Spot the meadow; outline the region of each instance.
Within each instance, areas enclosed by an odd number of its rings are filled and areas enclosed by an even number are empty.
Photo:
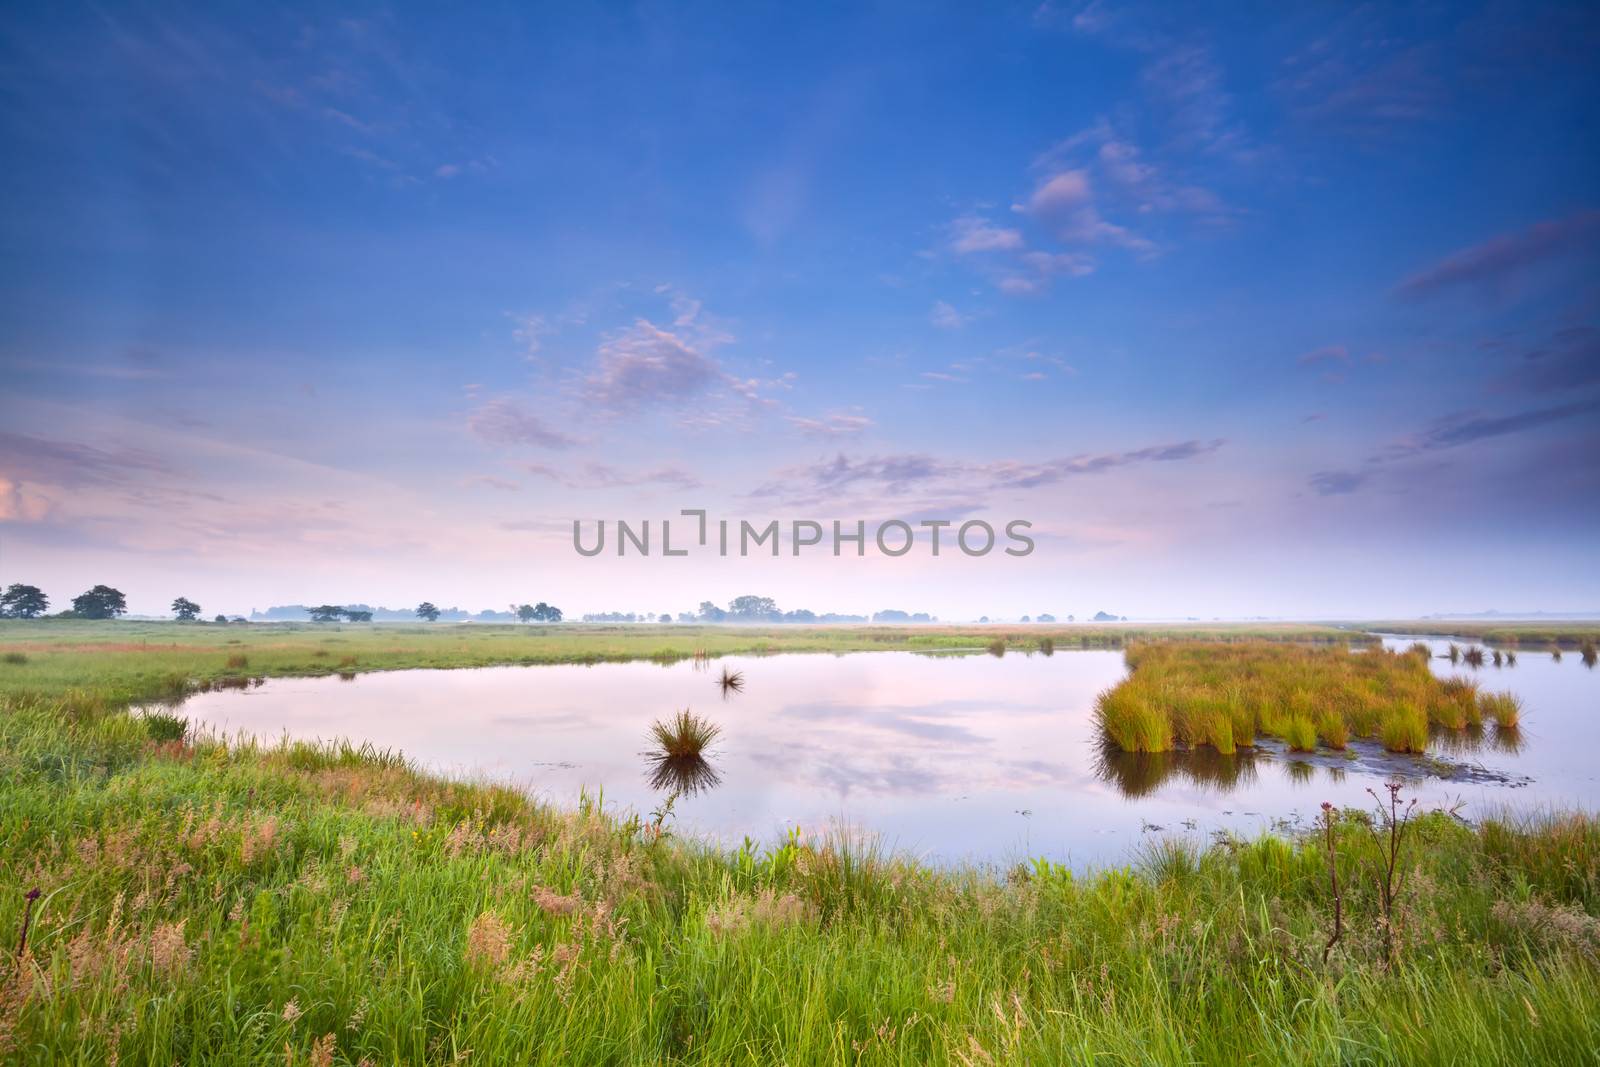
[[[1258,733],[1284,740],[1292,750],[1344,749],[1352,737],[1379,740],[1389,752],[1425,752],[1434,728],[1458,731],[1480,728],[1487,720],[1502,733],[1518,729],[1521,705],[1511,694],[1481,692],[1474,681],[1437,678],[1429,669],[1429,649],[1420,643],[1408,652],[1300,647],[1283,643],[1252,641],[1240,644],[1198,642],[1138,644],[1126,651],[1129,677],[1099,698],[1096,719],[1109,742],[1126,752],[1163,752],[1178,748],[1209,747],[1224,755],[1255,745]]]
[[[44,619],[0,621],[0,694],[49,696],[77,689],[83,699],[114,705],[181,696],[197,687],[257,677],[320,675],[385,670],[654,660],[668,662],[703,656],[803,652],[999,650],[1035,651],[1074,648],[1118,648],[1135,641],[1195,640],[1240,641],[1260,639],[1317,643],[1342,643],[1363,638],[1331,627],[1296,624],[1229,625],[903,626],[548,625],[267,623],[239,624]]]
[[[1423,621],[1382,621],[1347,624],[1366,631],[1423,636],[1454,637],[1512,647],[1521,646],[1534,649],[1551,647],[1575,648],[1600,642],[1600,620],[1569,620],[1542,622],[1519,621],[1459,621],[1434,619]]]
[[[210,669],[240,653],[275,670],[334,636],[358,645],[355,666],[395,665],[418,638],[371,630],[290,634],[276,663],[267,638],[238,654],[223,640],[140,670],[137,650],[107,650],[101,690],[75,641],[59,648],[84,674],[56,666],[0,694],[0,1058],[36,1064],[741,1063],[1592,1063],[1600,1037],[1600,821],[1585,813],[1508,815],[1468,825],[1449,813],[1392,807],[1328,812],[1314,833],[1196,843],[1156,839],[1123,864],[1085,873],[1038,859],[1007,869],[929,868],[848,831],[712,849],[676,834],[671,812],[610,812],[594,801],[559,811],[504,787],[428,776],[395,754],[348,742],[225,743],[191,731],[179,713],[127,714],[124,695],[188,662]],[[692,757],[697,724],[668,720],[659,735],[664,757]],[[0,666],[26,675],[50,655],[29,637],[26,663]],[[772,640],[736,633],[685,635],[688,642]]]

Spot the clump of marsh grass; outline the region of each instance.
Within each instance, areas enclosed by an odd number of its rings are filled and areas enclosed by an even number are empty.
[[[1006,642],[1002,639],[995,639],[990,642],[987,647],[988,654],[998,658],[1004,656],[1006,651]]]
[[[1500,728],[1514,728],[1519,724],[1522,707],[1521,700],[1512,693],[1491,693],[1480,696],[1480,704],[1483,717],[1494,721]]]
[[[1055,650],[1055,643],[1054,638],[1046,636],[1039,639],[1038,646],[1040,652],[1046,656],[1052,656]]]
[[[1595,641],[1592,639],[1585,639],[1580,646],[1580,656],[1581,660],[1586,667],[1592,668],[1596,665],[1597,659],[1597,650]]]
[[[1409,654],[1416,655],[1425,660],[1431,660],[1432,656],[1432,652],[1430,646],[1424,642],[1417,641],[1413,643],[1407,650]]]
[[[143,721],[147,734],[152,741],[159,743],[166,743],[182,741],[188,733],[189,723],[187,719],[166,712],[152,712],[144,714]]]
[[[1453,642],[1449,644],[1447,654],[1448,658],[1452,664],[1456,664],[1460,662],[1462,655],[1461,649]]]
[[[674,794],[691,794],[720,783],[720,777],[705,757],[721,733],[719,726],[685,708],[670,718],[654,722],[649,729],[653,747],[645,753],[651,767],[650,781],[654,789],[673,789]]]
[[[1506,666],[1515,667],[1517,663],[1517,655],[1515,651],[1509,649],[1505,652]]]
[[[1309,719],[1297,716],[1290,719],[1284,731],[1284,739],[1292,751],[1312,752],[1316,749],[1317,729]]]
[[[1562,662],[1562,650],[1558,643],[1551,643],[1549,650],[1553,661],[1557,663]]]
[[[248,667],[248,657],[241,653],[234,653],[227,658],[226,667],[231,670],[236,670]]]
[[[1124,752],[1165,752],[1173,747],[1173,731],[1171,718],[1164,710],[1156,707],[1144,693],[1120,686],[1103,692],[1097,698],[1094,714],[1096,723],[1102,733]]]
[[[1497,649],[1492,651],[1492,662],[1495,667],[1501,667],[1503,664],[1503,656],[1501,651]]]
[[[1467,649],[1462,658],[1470,666],[1475,668],[1482,667],[1485,661],[1485,657],[1482,649],[1476,646]]]
[[[672,718],[660,718],[650,725],[650,736],[660,753],[671,758],[696,757],[703,755],[722,732],[722,727],[707,718],[701,718],[689,709],[684,709]]]
[[[1379,737],[1385,748],[1392,752],[1411,753],[1421,753],[1425,751],[1429,738],[1427,715],[1414,705],[1399,703],[1394,705],[1385,712],[1380,722]]]
[[[1,658],[6,665],[18,666],[25,665],[29,661],[27,655],[21,652],[12,651],[7,653]]]
[[[1126,654],[1129,677],[1097,700],[1096,721],[1104,740],[1131,753],[1205,747],[1225,755],[1254,744],[1257,733],[1283,740],[1292,751],[1314,751],[1319,742],[1339,750],[1356,737],[1380,739],[1392,752],[1424,752],[1435,727],[1456,731],[1482,722],[1476,686],[1464,679],[1436,677],[1418,651],[1319,649],[1256,641],[1233,643],[1148,643],[1131,647]]]
[[[727,699],[730,694],[737,694],[742,692],[745,684],[743,675],[741,671],[731,670],[724,665],[718,680],[722,698]]]
[[[1343,750],[1347,746],[1349,734],[1348,725],[1343,717],[1335,711],[1327,710],[1319,718],[1317,724],[1317,733],[1323,742],[1331,748]]]

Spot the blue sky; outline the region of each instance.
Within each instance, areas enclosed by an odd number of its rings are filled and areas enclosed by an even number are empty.
[[[1600,610],[1596,455],[1600,455],[1600,87],[1592,70],[1600,26],[1592,5],[1145,5],[1144,4],[500,7],[10,5],[0,19],[0,374],[0,580],[41,583],[60,602],[99,580],[127,589],[134,610],[157,612],[180,592],[226,612],[306,600],[498,606],[515,596],[583,610],[678,610],[752,591],[818,610],[920,609],[941,614],[1331,615],[1478,609]],[[1040,546],[1028,559],[580,560],[570,549],[571,519],[671,517],[687,506],[737,519],[1029,518]]]

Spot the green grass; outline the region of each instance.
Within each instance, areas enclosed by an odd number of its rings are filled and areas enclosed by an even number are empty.
[[[1399,963],[1384,965],[1372,881],[1379,846],[1358,812],[1336,825],[1346,933],[1325,965],[1320,955],[1331,924],[1326,857],[1317,840],[1231,840],[1203,849],[1169,840],[1117,867],[1077,873],[1042,860],[1005,872],[931,869],[845,836],[788,838],[724,853],[658,834],[596,806],[557,812],[508,789],[426,777],[392,754],[340,744],[156,744],[139,718],[52,702],[0,703],[0,933],[17,936],[30,889],[40,889],[24,958],[0,961],[0,1056],[17,1063],[451,1063],[1244,1063],[1581,1063],[1600,1042],[1600,823],[1579,814],[1467,827],[1442,814],[1421,818],[1407,839]]]
[[[30,1064],[476,1064],[1587,1063],[1600,1037],[1600,821],[1581,813],[1494,818],[1472,828],[1441,812],[1419,818],[1404,843],[1397,962],[1385,962],[1374,876],[1382,852],[1364,812],[1344,812],[1334,828],[1345,934],[1324,962],[1332,917],[1327,855],[1317,837],[1153,843],[1120,866],[1076,871],[1036,858],[1008,870],[932,868],[849,833],[784,836],[723,851],[672,836],[670,822],[605,810],[597,800],[559,811],[506,787],[427,776],[396,754],[351,742],[225,742],[191,735],[176,715],[125,713],[129,698],[238,676],[225,662],[236,653],[263,672],[351,657],[359,669],[400,667],[406,654],[452,663],[514,648],[522,655],[633,650],[622,637],[591,635],[583,642],[470,635],[411,650],[374,628],[256,638],[251,645],[158,650],[149,664],[127,649],[30,648],[22,673],[60,657],[24,685],[0,684],[0,944],[14,946],[28,916],[27,952],[0,952],[0,1061]],[[1312,723],[1327,743],[1318,689],[1288,686],[1280,707],[1246,707],[1225,644],[1206,652],[1209,692],[1185,694],[1183,725],[1221,744],[1250,744],[1255,719]],[[1154,737],[1173,724],[1166,708],[1120,688],[1107,697]],[[715,735],[700,721],[662,723],[661,751],[705,751]],[[774,641],[773,635],[698,633],[689,642],[720,655],[719,641]],[[1106,751],[1107,760],[1165,760],[1172,754]],[[1219,775],[1240,762],[1214,753]]]
[[[1146,753],[1206,747],[1225,754],[1254,745],[1257,734],[1280,738],[1293,750],[1314,751],[1319,737],[1331,748],[1344,748],[1352,737],[1375,738],[1393,752],[1425,752],[1433,727],[1460,731],[1491,717],[1502,726],[1515,727],[1521,706],[1510,694],[1480,695],[1472,682],[1438,678],[1430,672],[1426,647],[1397,653],[1376,648],[1362,651],[1258,641],[1233,644],[1173,642],[1134,646],[1126,652],[1130,676],[1098,698],[1094,716],[1104,739],[1124,751]]]
[[[654,659],[667,662],[706,656],[800,652],[983,650],[994,643],[1032,649],[1048,638],[1052,648],[1120,648],[1130,641],[1209,639],[1223,641],[1270,640],[1347,643],[1354,635],[1327,627],[1292,624],[1192,626],[1068,625],[1012,629],[1002,626],[858,626],[854,627],[642,625],[324,624],[219,624],[41,619],[0,621],[0,696],[46,696],[74,687],[90,689],[115,703],[164,699],[228,677],[310,675],[416,668],[450,668],[513,664],[590,663]]]

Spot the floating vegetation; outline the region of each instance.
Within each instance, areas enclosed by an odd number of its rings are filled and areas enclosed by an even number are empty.
[[[742,671],[731,670],[724,666],[718,679],[717,684],[719,685],[722,697],[726,700],[730,694],[737,694],[742,692],[744,688],[744,679]]]
[[[705,757],[707,752],[720,734],[720,727],[685,708],[671,718],[657,721],[650,727],[650,738],[654,746],[645,753],[650,769],[649,781],[654,789],[670,789],[676,794],[691,795],[720,783],[720,776]]]
[[[1378,649],[1356,655],[1342,649],[1315,649],[1265,642],[1237,644],[1139,644],[1127,651],[1130,677],[1098,697],[1094,715],[1104,742],[1128,753],[1209,748],[1224,756],[1255,745],[1257,734],[1282,739],[1292,751],[1311,752],[1321,744],[1334,749],[1346,748],[1352,738],[1378,739],[1390,752],[1425,752],[1433,727],[1462,731],[1489,719],[1505,727],[1515,726],[1521,707],[1511,695],[1481,695],[1475,683],[1459,678],[1437,678],[1417,652],[1396,653]]]
[[[650,729],[650,736],[656,747],[654,753],[670,758],[701,757],[721,733],[720,727],[706,719],[696,715],[688,709],[684,709],[671,718],[654,722]]]

